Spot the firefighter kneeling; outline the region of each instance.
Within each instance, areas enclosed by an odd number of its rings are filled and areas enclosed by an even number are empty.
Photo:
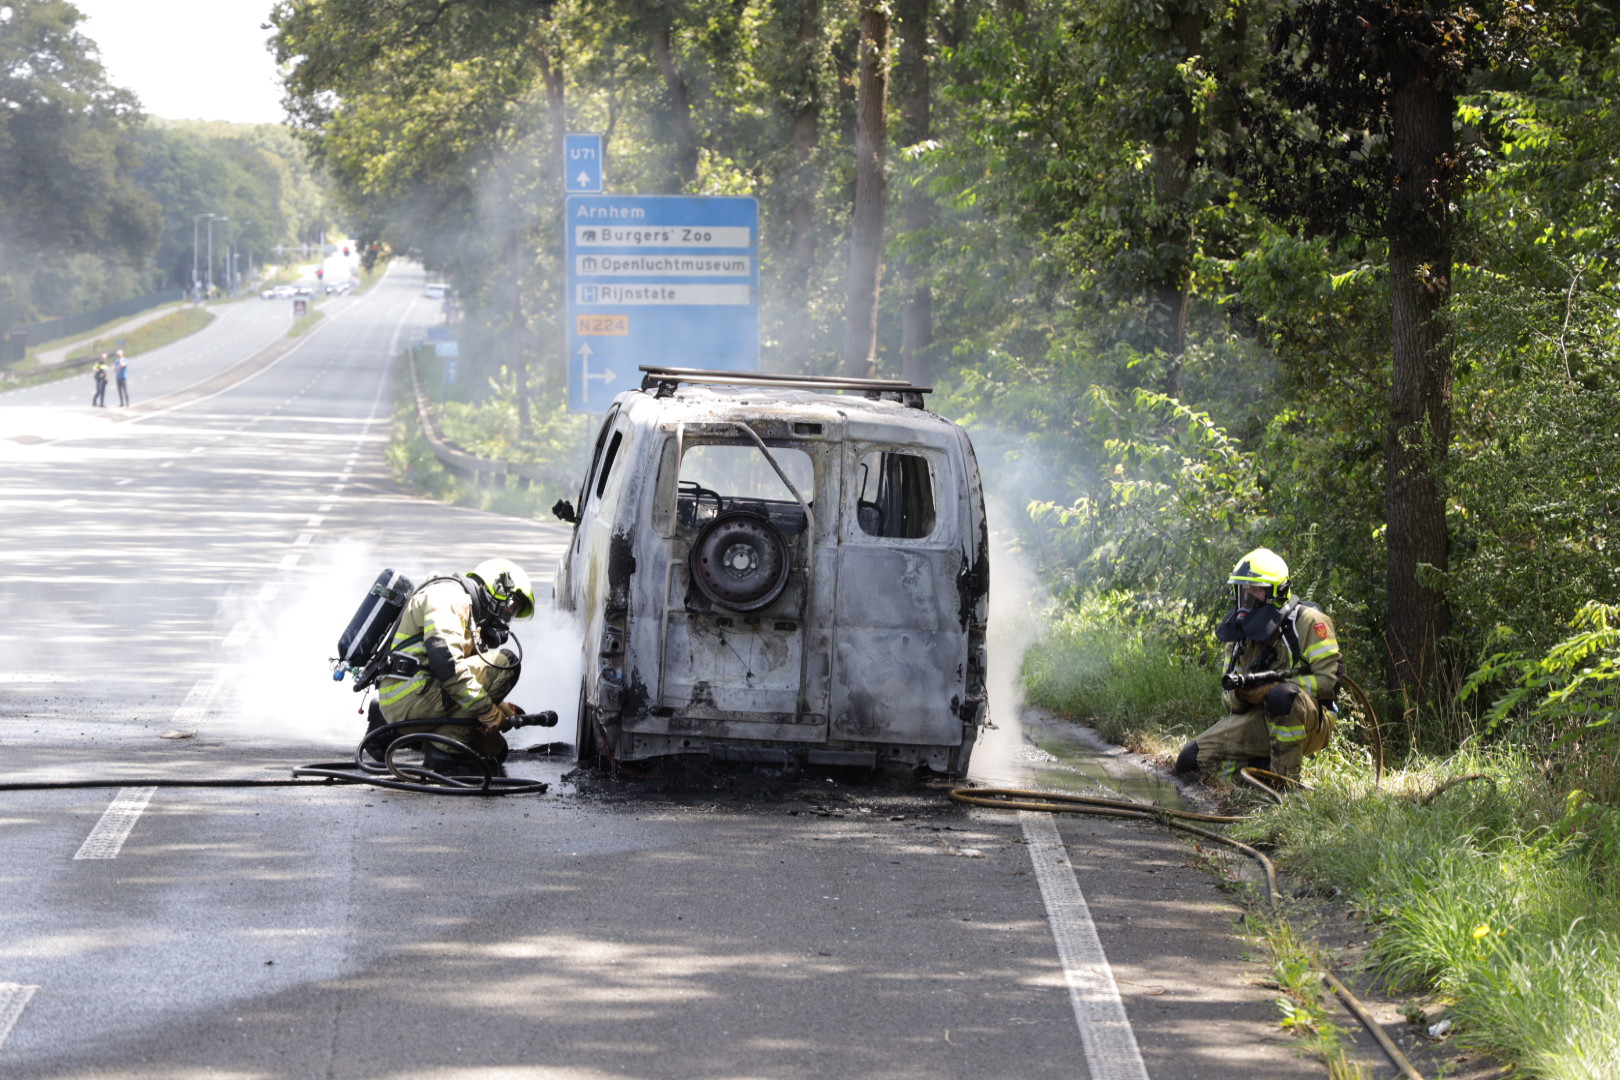
[[[1344,665],[1331,619],[1314,603],[1289,597],[1289,567],[1270,549],[1258,548],[1246,555],[1228,577],[1234,591],[1234,607],[1218,627],[1215,635],[1225,646],[1227,662],[1222,679],[1223,699],[1230,714],[1184,745],[1174,768],[1180,774],[1207,768],[1230,780],[1243,766],[1265,768],[1289,779],[1297,779],[1304,759],[1327,746],[1334,716],[1330,709]]]
[[[504,762],[508,747],[501,734],[523,710],[505,699],[519,679],[520,654],[505,646],[510,618],[529,618],[534,612],[534,594],[526,573],[508,560],[492,557],[465,575],[432,578],[417,589],[406,603],[389,648],[388,662],[379,682],[380,717],[373,713],[372,726],[416,719],[478,719],[478,727],[424,725],[422,729],[454,738],[485,758]],[[435,743],[425,747],[423,767],[448,776],[480,772],[478,764]]]

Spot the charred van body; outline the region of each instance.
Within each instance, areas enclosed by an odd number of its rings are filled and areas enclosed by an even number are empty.
[[[578,739],[580,755],[625,762],[691,753],[722,759],[964,771],[986,709],[985,633],[988,590],[988,537],[978,470],[967,434],[957,425],[921,408],[922,389],[880,380],[799,379],[646,368],[644,387],[617,397],[599,431],[578,507],[558,505],[576,531],[555,579],[557,606],[577,613],[586,637]]]

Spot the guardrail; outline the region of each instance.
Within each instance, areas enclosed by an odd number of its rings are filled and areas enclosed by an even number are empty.
[[[513,462],[473,454],[444,439],[439,432],[433,417],[431,405],[422,389],[417,369],[417,350],[413,349],[407,354],[420,429],[435,457],[453,474],[470,479],[482,487],[504,487],[511,477],[519,490],[526,490],[537,483],[572,491],[579,485],[579,478],[555,467],[541,464]]]

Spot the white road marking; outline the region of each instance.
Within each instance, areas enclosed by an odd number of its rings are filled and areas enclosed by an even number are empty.
[[[216,679],[204,678],[197,682],[171,718],[171,727],[181,727],[199,722],[219,689],[219,683]]]
[[[139,817],[156,791],[156,787],[130,787],[122,788],[77,852],[73,859],[115,859]]]
[[[115,482],[115,486],[123,486],[132,482],[134,478],[123,478]]]
[[[267,583],[261,587],[255,598],[256,602],[265,603],[274,600],[279,592],[280,587],[280,583],[271,582],[273,583]]]
[[[239,647],[245,642],[249,634],[251,627],[249,620],[243,619],[236,623],[223,641],[223,646],[227,648]]]
[[[32,996],[40,987],[13,983],[0,983],[0,1045],[2,1047]]]
[[[300,560],[301,552],[293,552],[284,556],[276,569],[283,570],[287,570],[295,568]]]
[[[305,527],[310,529],[319,528],[323,520],[322,516],[316,515],[318,516],[313,516],[308,519]]]
[[[1148,1075],[1105,953],[1052,816],[1046,812],[1019,811],[1021,823],[1069,989],[1071,1002],[1085,1051],[1090,1080],[1148,1080]]]
[[[300,533],[294,541],[294,547],[303,547],[307,546],[314,540],[314,533]]]

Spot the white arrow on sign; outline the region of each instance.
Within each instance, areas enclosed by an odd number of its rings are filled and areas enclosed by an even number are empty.
[[[608,369],[595,373],[590,370],[590,357],[595,354],[587,342],[582,342],[578,350],[578,354],[581,359],[581,393],[583,404],[590,405],[590,380],[600,380],[605,384],[612,381],[617,377],[615,371]]]
[[[589,173],[583,171],[576,178],[576,185],[583,188],[590,186],[592,178]]]

